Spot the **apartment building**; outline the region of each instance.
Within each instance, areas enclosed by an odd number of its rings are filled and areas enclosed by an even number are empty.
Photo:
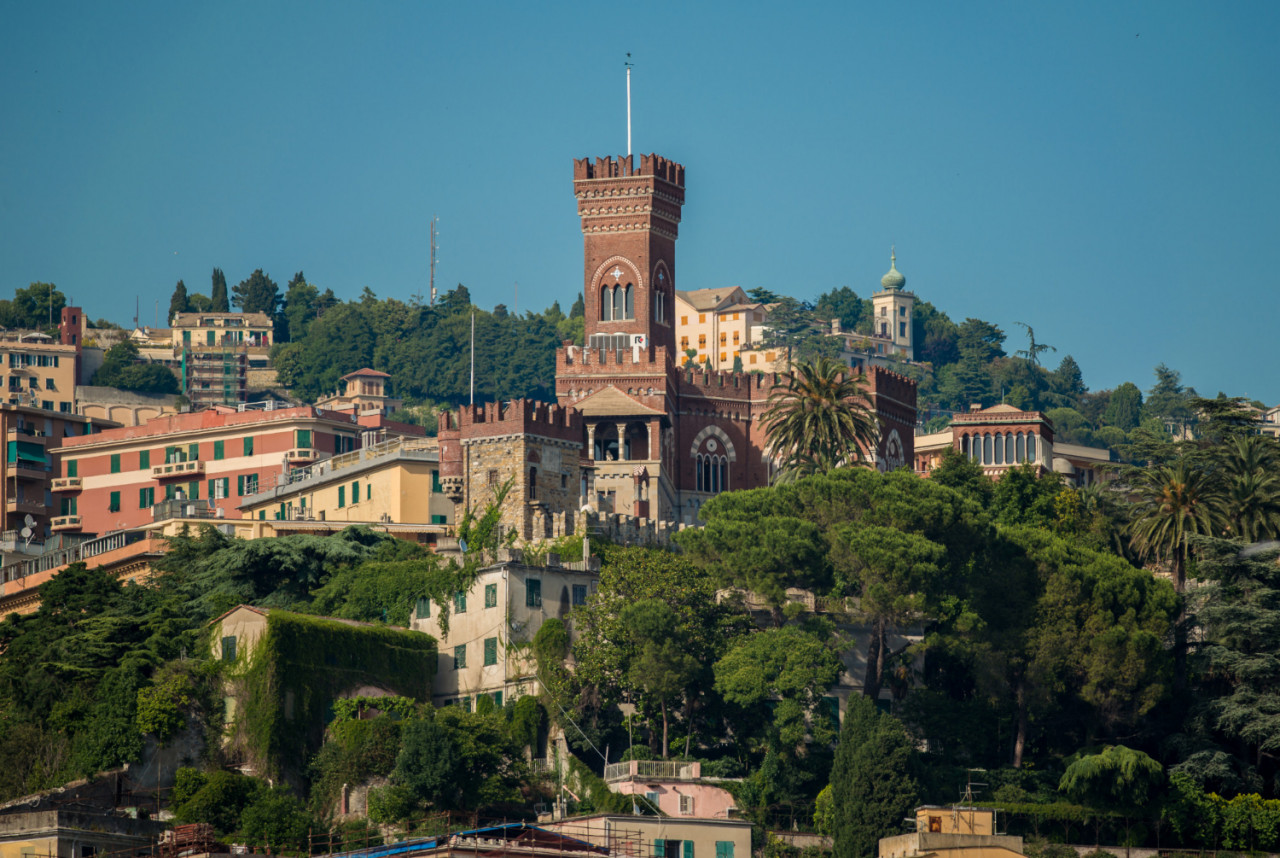
[[[599,577],[599,559],[565,563],[553,555],[548,557],[545,566],[525,566],[522,553],[515,549],[501,549],[497,563],[481,570],[469,590],[455,594],[450,610],[447,635],[440,626],[439,607],[425,597],[418,600],[410,627],[430,634],[439,641],[439,663],[432,694],[435,705],[460,705],[470,709],[478,696],[489,695],[499,707],[505,700],[539,692],[530,643],[547,618],[565,619],[596,590]]]
[[[740,286],[724,289],[706,289],[675,292],[676,339],[678,350],[678,363],[683,364],[689,350],[698,352],[694,360],[699,366],[709,361],[714,371],[730,371],[733,367],[735,358],[758,343],[763,334],[762,328],[768,317],[768,306],[752,301]],[[747,366],[744,358],[744,369],[769,369],[762,363],[758,366]]]
[[[218,404],[234,405],[245,401],[250,370],[267,368],[275,323],[264,313],[210,313],[177,313],[171,321],[170,340],[174,357],[178,364],[183,392],[195,408]]]
[[[211,500],[217,517],[239,518],[242,499],[288,479],[292,470],[357,448],[363,430],[368,431],[350,416],[313,408],[269,402],[258,408],[216,407],[198,412],[161,417],[136,426],[118,428],[64,440],[61,452],[61,474],[55,485],[60,515],[52,522],[54,532],[98,534],[141,526],[153,520],[152,506],[175,498]]]
[[[239,507],[244,518],[268,521],[305,521],[362,523],[393,522],[398,524],[437,525],[440,532],[453,523],[454,503],[446,498],[440,481],[439,446],[436,438],[396,436],[294,471],[289,480],[243,498]]]
[[[350,412],[360,414],[376,413],[388,415],[399,409],[403,403],[401,399],[391,396],[388,391],[389,374],[366,367],[344,376],[340,379],[338,391],[316,401],[316,407],[337,411]]]
[[[53,492],[59,472],[58,461],[61,445],[77,436],[84,436],[89,432],[112,428],[119,424],[37,407],[0,403],[0,428],[6,443],[0,497],[3,502],[3,550],[17,550],[20,543],[25,547],[43,542],[49,533],[52,520],[59,510]],[[22,535],[24,529],[31,530],[30,535]],[[35,524],[27,526],[28,516]]]

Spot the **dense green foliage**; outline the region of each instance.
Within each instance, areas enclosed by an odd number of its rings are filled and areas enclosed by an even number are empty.
[[[836,858],[868,858],[877,854],[877,841],[899,827],[901,819],[911,811],[918,797],[917,786],[911,774],[912,750],[910,741],[903,727],[892,716],[879,712],[870,699],[855,698],[850,701],[841,732],[831,775],[831,795],[833,810],[831,824]]]
[[[92,384],[145,393],[176,394],[180,392],[179,380],[170,369],[160,364],[147,363],[140,360],[138,346],[130,340],[125,340],[107,349],[103,364],[95,372],[91,379]]]

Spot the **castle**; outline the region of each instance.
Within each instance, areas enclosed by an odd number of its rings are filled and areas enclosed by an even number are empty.
[[[457,422],[447,418],[440,426],[441,481],[448,498],[475,508],[512,475],[516,477],[505,504],[504,523],[530,540],[572,531],[581,515],[612,515],[666,525],[694,524],[702,505],[723,491],[768,486],[775,465],[767,454],[763,416],[772,387],[786,380],[777,374],[706,372],[680,368],[675,333],[676,243],[685,193],[685,167],[653,154],[575,160],[573,181],[584,240],[585,348],[567,342],[557,351],[555,407],[520,401],[462,409]],[[873,366],[867,370],[867,399],[880,421],[880,442],[871,457],[883,471],[914,461],[915,381]]]

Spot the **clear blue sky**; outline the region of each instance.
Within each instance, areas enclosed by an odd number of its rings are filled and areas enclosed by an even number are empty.
[[[1093,390],[1132,380],[1147,389],[1156,363],[1168,362],[1205,395],[1227,392],[1280,403],[1276,343],[1280,322],[1280,50],[1280,2],[602,4],[401,2],[5,3],[0,13],[0,293],[39,280],[54,282],[92,315],[130,324],[138,297],[144,324],[163,314],[177,279],[206,294],[214,265],[234,284],[260,266],[283,287],[296,271],[347,299],[364,289],[403,299],[426,289],[429,219],[441,217],[438,284],[465,283],[479,305],[510,304],[518,280],[521,310],[570,303],[581,287],[581,240],[571,188],[571,159],[625,151],[624,52],[633,52],[634,151],[662,153],[687,165],[687,192],[676,273],[677,287],[760,286],[806,298],[846,284],[865,297],[878,286],[893,241],[910,289],[959,320],[976,315],[1006,329],[1009,351],[1026,346],[1018,320],[1032,324],[1039,339],[1077,357]]]

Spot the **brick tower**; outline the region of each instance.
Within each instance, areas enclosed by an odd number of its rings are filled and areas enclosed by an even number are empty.
[[[639,156],[639,169],[634,166],[633,156],[574,160],[574,189],[584,237],[584,287],[586,344],[590,347],[616,350],[636,345],[666,347],[667,354],[674,355],[674,253],[684,196],[684,169],[680,164],[652,154]]]

